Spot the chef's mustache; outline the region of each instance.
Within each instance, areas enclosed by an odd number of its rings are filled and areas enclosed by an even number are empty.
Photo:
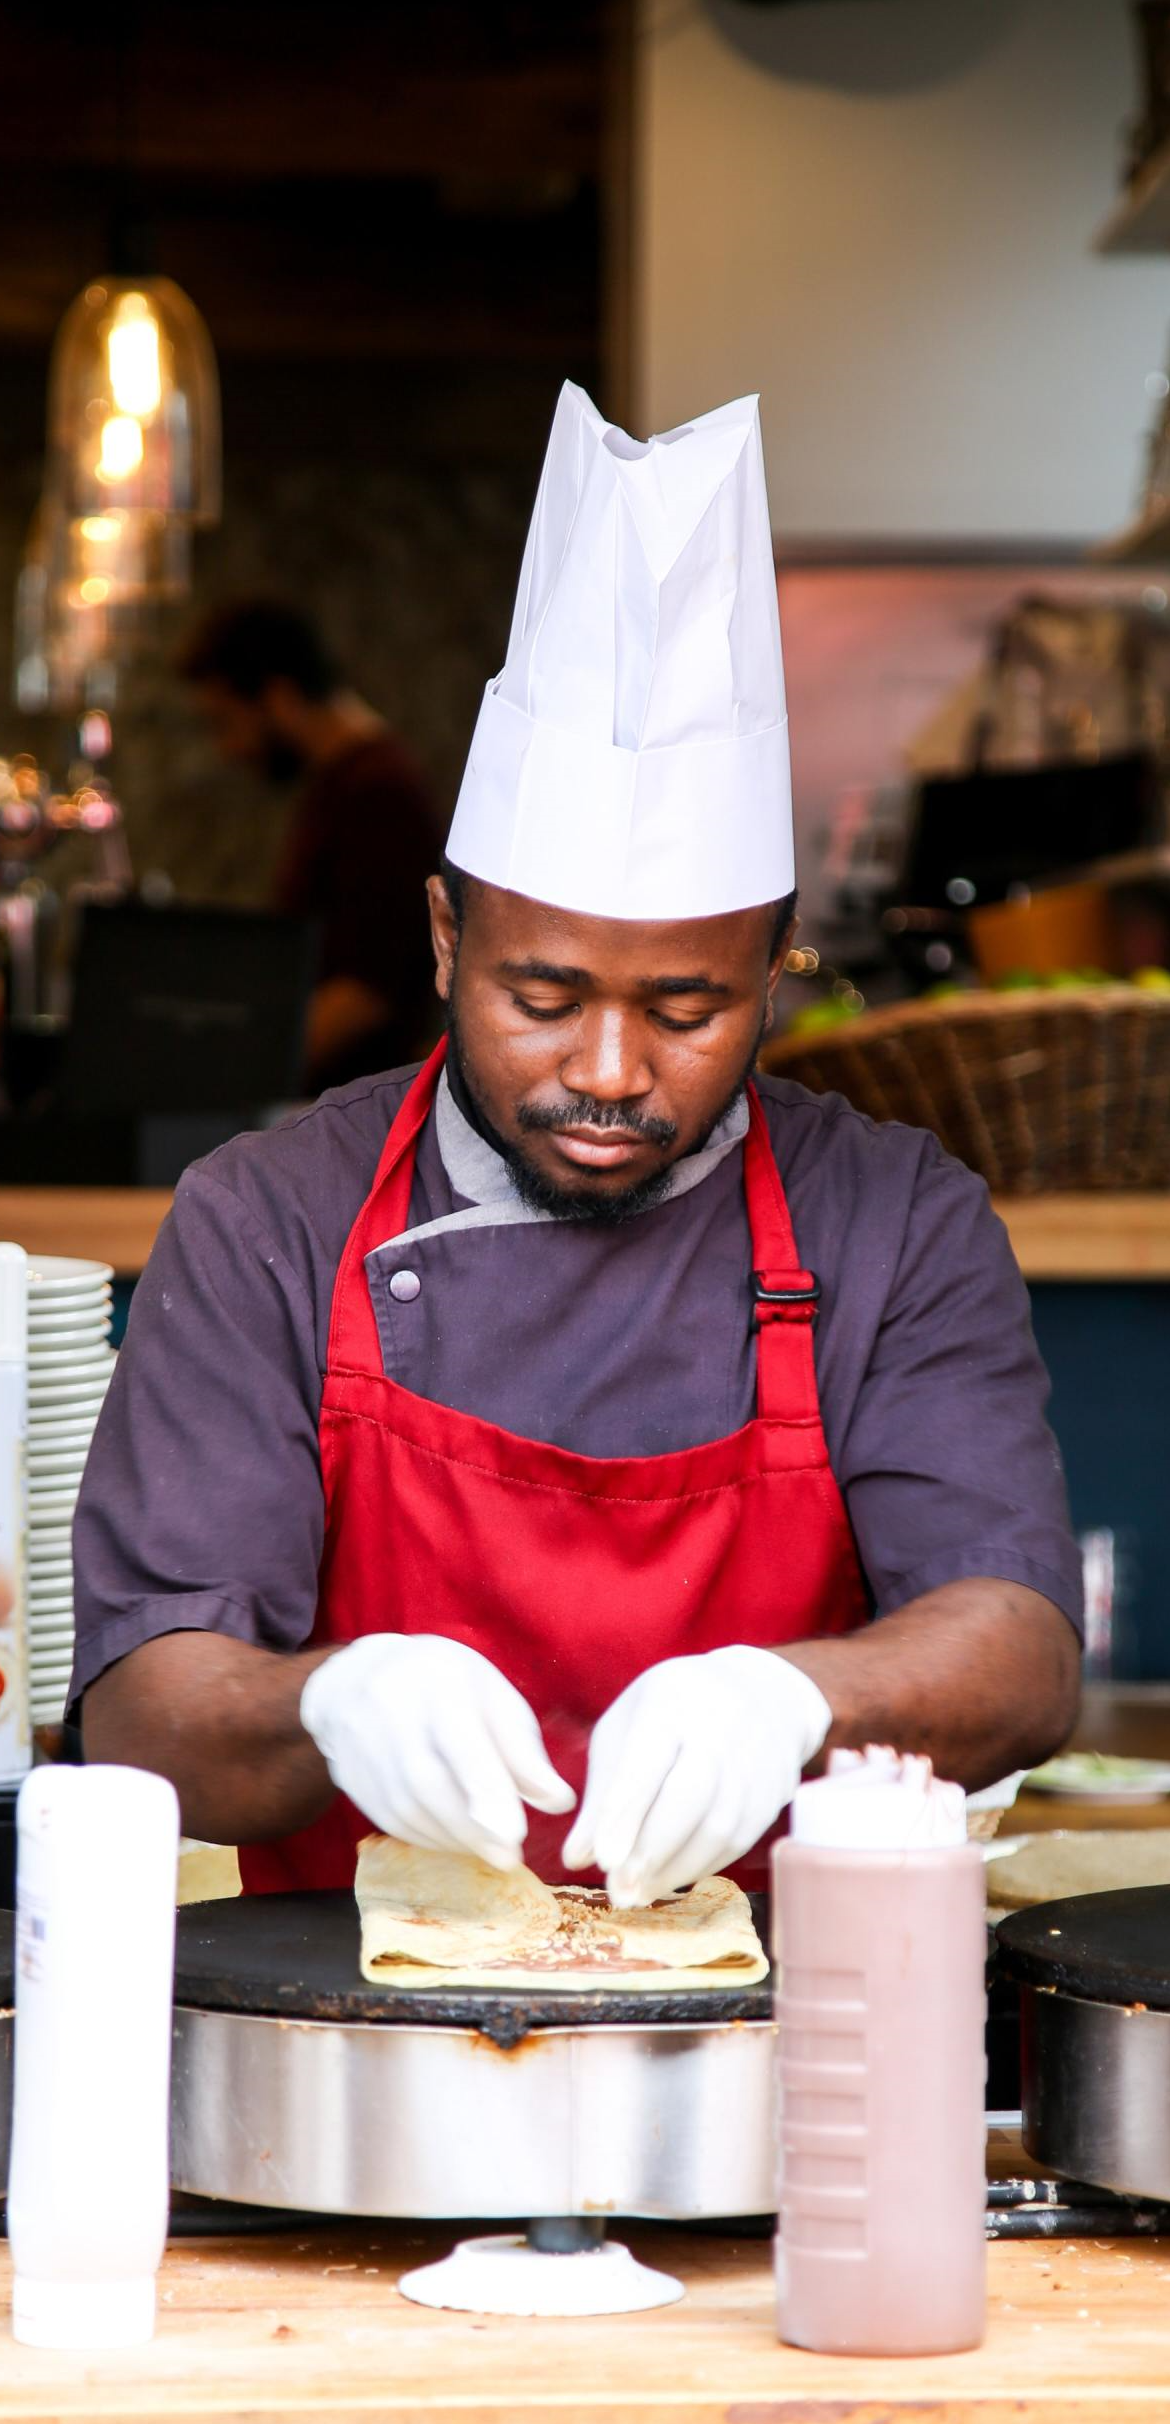
[[[524,1131],[563,1132],[585,1127],[617,1130],[624,1134],[635,1135],[662,1150],[668,1150],[678,1138],[677,1123],[645,1114],[635,1104],[598,1102],[595,1098],[580,1096],[563,1105],[520,1104],[517,1111],[518,1124]]]

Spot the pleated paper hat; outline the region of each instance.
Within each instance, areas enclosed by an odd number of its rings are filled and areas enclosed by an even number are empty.
[[[779,622],[757,398],[743,398],[642,445],[605,421],[581,389],[566,383],[558,402],[528,537],[504,669],[486,688],[446,849],[456,866],[493,884],[574,911],[630,920],[679,919],[714,914],[782,898],[794,884],[790,769]]]

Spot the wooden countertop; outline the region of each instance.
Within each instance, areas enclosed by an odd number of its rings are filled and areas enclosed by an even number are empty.
[[[1149,1193],[1040,1195],[1035,1197],[994,1198],[995,1207],[1005,1223],[1024,1276],[1030,1280],[1170,1280],[1170,1192]]]
[[[995,1198],[996,1208],[1005,1222],[1025,1277],[1034,1280],[1170,1280],[1170,1192],[1154,1194],[1052,1195],[1033,1198]],[[123,1277],[140,1273],[173,1196],[168,1189],[0,1186],[0,1238],[13,1239],[32,1252],[71,1254],[108,1261]]]
[[[0,1238],[20,1244],[31,1254],[49,1254],[90,1258],[110,1264],[119,1276],[136,1277],[142,1270],[174,1196],[169,1189],[2,1186],[0,1190]]]
[[[435,2424],[812,2424],[887,2424],[902,2414],[936,2423],[1117,2424],[1118,2416],[1164,2418],[1170,2398],[1170,2244],[1154,2242],[1002,2242],[989,2247],[989,2321],[984,2347],[967,2355],[911,2360],[827,2359],[784,2347],[775,2339],[768,2244],[626,2225],[620,2234],[650,2259],[686,2278],[683,2303],[639,2317],[528,2321],[431,2313],[396,2296],[398,2272],[447,2249],[454,2230],[364,2223],[262,2239],[190,2242],[168,2249],[160,2281],[159,2334],[147,2350],[83,2356],[41,2353],[6,2343],[0,2363],[0,2420],[184,2419],[186,2424],[257,2424],[258,2419],[408,2418]],[[7,2269],[0,2290],[7,2314]]]

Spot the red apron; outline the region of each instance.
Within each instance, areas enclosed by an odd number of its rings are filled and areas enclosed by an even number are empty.
[[[464,1642],[489,1658],[534,1707],[554,1766],[581,1793],[591,1728],[616,1696],[654,1662],[735,1643],[765,1647],[853,1629],[869,1612],[856,1551],[822,1432],[813,1351],[816,1283],[801,1266],[760,1100],[751,1086],[744,1163],[758,1329],[757,1415],[737,1432],[709,1443],[643,1458],[595,1458],[531,1440],[414,1394],[384,1375],[365,1257],[408,1229],[416,1143],[433,1101],[445,1051],[441,1044],[415,1079],[392,1125],[370,1194],[347,1241],[335,1287],[319,1428],[326,1520],[314,1643],[345,1643],[372,1631],[436,1633]],[[292,1836],[240,1852],[246,1892],[351,1885],[357,1844],[370,1825],[340,1794],[316,1823]],[[547,1879],[558,1880],[568,1819],[530,1812],[524,1859]],[[766,1842],[733,1872],[747,1885],[766,1882]]]

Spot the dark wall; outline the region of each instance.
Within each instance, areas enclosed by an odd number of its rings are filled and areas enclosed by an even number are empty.
[[[52,335],[75,292],[115,262],[175,278],[204,312],[223,374],[225,503],[222,527],[197,540],[196,602],[260,587],[310,602],[357,683],[418,748],[446,808],[452,800],[482,683],[500,664],[524,532],[556,390],[566,375],[600,386],[605,250],[616,211],[610,43],[624,12],[606,0],[426,0],[333,0],[326,11],[264,0],[170,0],[163,10],[14,9],[0,2],[8,208],[0,212],[0,752],[31,744],[64,776],[69,732],[20,724],[11,711],[10,603],[15,570],[41,479],[45,385]],[[185,892],[231,900],[262,897],[288,804],[213,769],[164,670],[175,617],[149,627],[117,718],[116,782],[125,797],[137,870],[165,869]]]
[[[1052,1380],[1051,1420],[1063,1453],[1075,1529],[1111,1528],[1116,1538],[1116,1672],[1127,1678],[1170,1678],[1170,1500],[1167,1493],[1167,1373],[1170,1368],[1170,1285],[1041,1283],[1031,1288],[1035,1332]]]

